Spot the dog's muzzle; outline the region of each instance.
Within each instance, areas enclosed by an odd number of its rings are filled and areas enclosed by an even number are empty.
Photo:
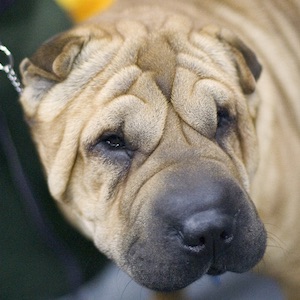
[[[263,256],[266,245],[266,235],[264,227],[248,195],[234,178],[226,173],[223,167],[218,163],[211,162],[198,168],[185,166],[172,170],[166,170],[158,173],[147,183],[148,187],[157,182],[163,181],[164,190],[158,189],[154,197],[148,218],[140,221],[142,225],[140,234],[133,240],[127,253],[126,259],[130,275],[137,281],[151,289],[165,291],[177,290],[185,287],[205,274],[218,275],[226,271],[241,272],[247,271],[256,265]]]

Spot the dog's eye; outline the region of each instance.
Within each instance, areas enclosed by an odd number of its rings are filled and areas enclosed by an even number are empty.
[[[119,150],[124,149],[126,148],[126,144],[124,139],[122,137],[115,134],[110,134],[112,135],[105,136],[102,138],[102,142],[104,143],[108,146],[113,149]]]
[[[235,116],[232,115],[227,108],[221,107],[222,108],[218,108],[217,115],[217,123],[216,138],[218,141],[221,137],[222,138],[232,131],[232,130],[235,126],[236,122],[236,120]]]
[[[102,135],[94,142],[86,146],[86,148],[89,154],[93,156],[103,158],[107,162],[124,166],[129,166],[129,163],[133,157],[135,151],[129,142],[124,138],[122,133],[113,133],[107,132]]]
[[[219,108],[217,114],[217,129],[227,127],[231,124],[232,120],[232,118],[229,112],[226,108]]]
[[[120,162],[125,160],[130,159],[133,157],[134,150],[133,150],[131,145],[127,142],[122,133],[121,134],[117,133],[104,133],[98,140],[90,149],[105,156],[107,158],[116,162]]]
[[[227,108],[223,107],[219,107],[217,113],[217,130],[226,130],[236,125],[236,117],[230,113],[230,112]]]

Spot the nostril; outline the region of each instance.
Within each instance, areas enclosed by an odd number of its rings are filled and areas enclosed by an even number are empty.
[[[190,252],[197,253],[197,254],[203,251],[206,247],[206,241],[205,237],[201,237],[196,240],[192,240],[194,241],[184,239],[182,240],[184,245]]]
[[[184,245],[188,246],[189,247],[204,247],[205,245],[206,240],[205,237],[200,235],[200,236],[196,234],[191,234],[189,231],[188,233],[186,232],[179,231],[179,235]]]
[[[220,234],[220,238],[222,242],[223,241],[226,243],[230,243],[233,239],[233,234],[225,230]]]
[[[200,237],[199,240],[198,246],[205,246],[206,239],[204,238],[206,237]]]
[[[210,252],[214,248],[221,252],[224,247],[228,247],[232,242],[234,238],[234,220],[231,216],[224,215],[214,211],[204,211],[191,216],[183,223],[182,231],[181,229],[180,233],[181,239],[183,243],[187,248],[193,252],[201,252],[205,250]]]
[[[202,247],[205,246],[206,240],[206,238],[205,237],[201,237],[195,236],[195,237],[187,239],[185,238],[184,240],[185,244],[189,245],[187,246],[196,247],[200,247],[198,246]]]
[[[207,241],[206,237],[204,236],[179,231],[179,235],[183,244],[191,250],[195,251],[199,251],[205,248]]]

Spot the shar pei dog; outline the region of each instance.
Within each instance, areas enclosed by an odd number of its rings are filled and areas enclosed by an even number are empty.
[[[157,292],[157,297],[179,299],[181,292],[177,292],[206,274],[217,275],[229,271],[241,273],[258,266],[259,271],[274,277],[280,283],[289,300],[300,296],[300,41],[300,0],[258,0],[120,0],[105,12],[70,30],[54,37],[41,46],[31,58],[23,59],[21,70],[25,89],[20,99],[46,174],[50,192],[68,219],[95,243],[96,247],[139,283]]]

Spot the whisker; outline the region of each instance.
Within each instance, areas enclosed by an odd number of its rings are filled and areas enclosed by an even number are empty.
[[[128,282],[125,286],[121,295],[121,298],[119,299],[123,299],[125,293],[130,284],[134,281],[133,280],[131,277]]]

